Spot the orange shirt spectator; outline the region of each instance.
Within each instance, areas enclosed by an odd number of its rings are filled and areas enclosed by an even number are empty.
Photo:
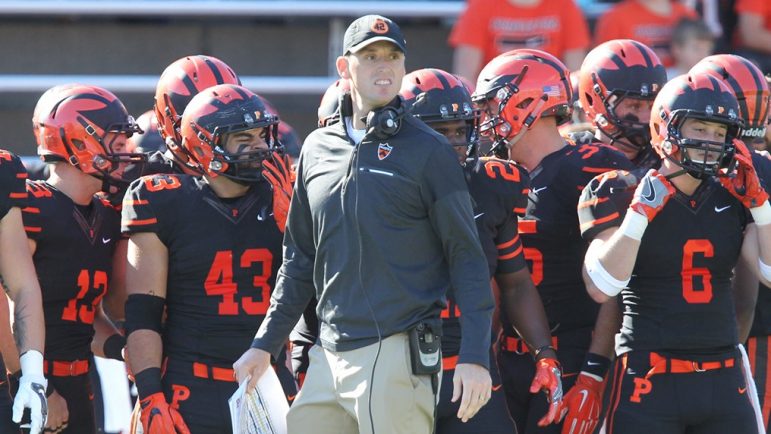
[[[747,51],[738,51],[741,55],[748,57],[760,64],[761,68],[766,74],[771,72],[771,0],[737,0],[735,8],[737,13],[738,19],[735,41],[738,49]]]
[[[576,69],[580,66],[589,44],[588,27],[581,11],[573,0],[468,0],[467,6],[452,31],[449,41],[450,45],[456,48],[455,73],[474,81],[482,66],[501,53],[520,48],[530,48],[546,51],[562,59],[570,69]],[[459,58],[459,53],[464,49],[473,51],[471,58]]]
[[[657,1],[645,0],[625,0],[610,9],[598,19],[595,34],[595,43],[597,44],[614,39],[634,39],[647,45],[655,51],[664,65],[668,67],[673,66],[673,62],[670,51],[671,35],[676,24],[683,18],[698,18],[697,14],[691,9],[679,3],[666,0]]]

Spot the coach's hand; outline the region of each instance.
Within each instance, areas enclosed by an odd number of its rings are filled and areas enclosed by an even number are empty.
[[[239,384],[248,380],[247,390],[251,390],[256,384],[259,379],[266,371],[270,366],[270,353],[257,348],[249,348],[233,365],[236,379]]]
[[[455,402],[461,397],[461,401],[457,417],[465,423],[475,415],[490,399],[492,391],[492,381],[488,370],[480,365],[465,363],[461,363],[456,366],[453,381],[453,393],[451,401]]]

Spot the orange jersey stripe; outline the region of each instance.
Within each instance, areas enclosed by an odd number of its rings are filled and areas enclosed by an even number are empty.
[[[126,220],[122,221],[122,225],[127,226],[148,225],[152,224],[157,223],[157,219],[155,218],[150,218],[152,219],[138,220],[130,220],[126,221]]]
[[[506,255],[500,256],[498,258],[499,260],[503,260],[510,259],[517,256],[518,255],[523,251],[523,247],[520,245],[518,249],[511,253]]]
[[[35,207],[26,207],[22,209],[22,212],[33,214],[40,214],[40,209]]]
[[[581,225],[580,230],[583,231],[593,226],[601,224],[619,217],[619,213],[618,212],[614,212],[614,213],[604,217],[585,223]]]
[[[17,179],[26,179],[28,178],[28,174],[25,172],[21,172],[23,173],[17,173],[16,176]]]
[[[497,245],[497,249],[504,249],[511,246],[517,242],[520,236],[516,235],[512,239],[504,243]]]
[[[12,192],[9,194],[9,198],[14,199],[23,199],[28,197],[28,194],[25,192],[20,193],[18,192]]]
[[[24,226],[25,231],[27,232],[38,233],[42,232],[42,227],[36,227]]]
[[[148,200],[143,199],[140,199],[136,200],[125,200],[123,201],[123,205],[145,205],[149,203]]]
[[[582,171],[589,173],[596,173],[600,174],[611,171],[615,170],[617,169],[611,168],[604,168],[588,167],[584,167],[583,166]]]
[[[604,202],[610,199],[608,198],[610,197],[603,197],[601,198],[595,198],[579,203],[578,208],[579,209],[581,209],[596,205]]]

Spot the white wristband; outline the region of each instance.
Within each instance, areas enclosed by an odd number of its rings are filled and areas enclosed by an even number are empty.
[[[596,287],[605,294],[611,297],[618,295],[623,289],[627,287],[630,279],[622,280],[617,279],[608,273],[600,261],[598,256],[594,254],[588,253],[585,258],[585,265],[587,273]]]
[[[761,226],[771,224],[771,206],[767,199],[764,203],[757,207],[750,209],[751,214],[756,225]]]
[[[640,241],[649,223],[647,217],[631,209],[627,209],[626,215],[619,228],[622,234],[630,238]]]
[[[29,350],[20,356],[20,363],[23,376],[39,377],[43,377],[43,355],[39,351],[33,350]]]

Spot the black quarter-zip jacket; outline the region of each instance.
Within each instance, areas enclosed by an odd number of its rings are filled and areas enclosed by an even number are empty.
[[[407,113],[397,134],[382,141],[369,133],[358,146],[348,137],[344,122],[318,129],[309,135],[302,148],[284,241],[284,259],[272,297],[269,311],[252,346],[276,354],[313,295],[317,296],[321,346],[331,351],[348,351],[369,345],[425,320],[439,326],[447,289],[453,286],[457,303],[461,311],[462,338],[459,362],[489,366],[488,359],[493,301],[485,256],[482,251],[473,217],[472,203],[460,165],[446,139]]]

